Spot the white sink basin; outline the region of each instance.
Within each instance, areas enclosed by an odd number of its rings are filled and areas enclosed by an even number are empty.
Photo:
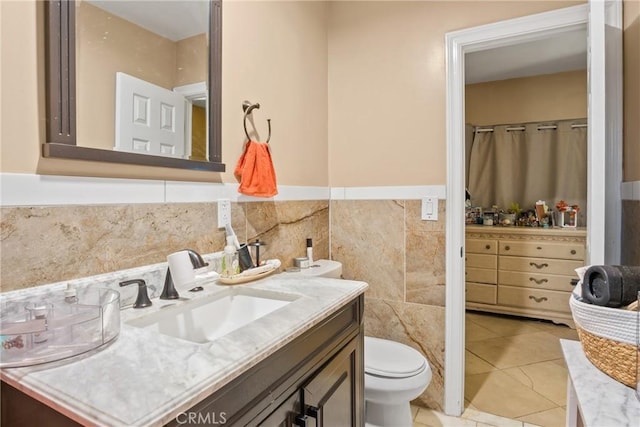
[[[180,304],[168,306],[157,312],[125,322],[131,326],[145,328],[163,334],[199,343],[203,343],[212,341],[250,323],[294,301],[299,296],[248,288],[231,288],[216,294]]]

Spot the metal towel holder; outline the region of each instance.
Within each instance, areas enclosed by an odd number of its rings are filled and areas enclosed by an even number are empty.
[[[245,100],[242,105],[244,113],[244,118],[243,122],[244,128],[245,133],[248,140],[251,141],[247,128],[246,124],[248,115],[251,114],[254,109],[259,109],[261,104],[257,103],[253,104],[249,101]],[[270,119],[267,119],[268,127],[268,137],[265,143],[269,143],[271,135],[271,126]]]

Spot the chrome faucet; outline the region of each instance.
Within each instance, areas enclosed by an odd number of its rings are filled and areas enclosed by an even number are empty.
[[[167,270],[163,290],[160,296],[160,299],[178,299],[179,295],[175,287],[171,274],[170,268],[168,266]],[[208,265],[203,259],[202,256],[195,251],[190,249],[185,249],[188,253],[191,262],[194,269],[202,268]]]

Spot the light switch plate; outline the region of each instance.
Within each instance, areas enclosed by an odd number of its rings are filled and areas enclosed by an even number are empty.
[[[231,222],[231,203],[229,199],[218,199],[218,228],[224,228],[226,224]]]
[[[426,197],[422,199],[422,210],[421,219],[423,220],[438,221],[438,197]]]

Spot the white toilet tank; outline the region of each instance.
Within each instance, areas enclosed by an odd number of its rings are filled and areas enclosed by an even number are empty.
[[[340,279],[342,274],[342,264],[337,261],[320,259],[315,261],[310,267],[294,271],[286,270],[282,273],[282,277],[298,277],[302,276],[309,277],[323,277]]]

